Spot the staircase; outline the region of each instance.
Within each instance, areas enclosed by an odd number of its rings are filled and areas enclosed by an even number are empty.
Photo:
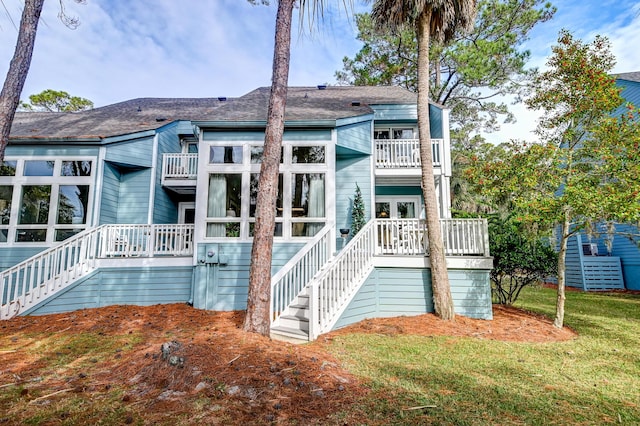
[[[86,230],[68,239],[56,246],[47,249],[0,273],[0,320],[9,319],[17,315],[24,313],[58,294],[80,280],[100,268],[100,259],[113,258],[150,257],[167,255],[178,256],[190,256],[193,252],[193,225],[177,224],[158,224],[156,225],[104,225]]]
[[[317,261],[324,258],[317,253],[326,253],[328,241],[324,237],[313,241],[300,252],[272,281],[272,317],[271,338],[299,343],[315,340],[321,334],[330,331],[366,279],[373,268],[373,258],[375,251],[375,221],[371,220],[336,256],[326,259],[322,264]],[[300,274],[297,272],[309,270],[314,273]],[[314,260],[310,266],[304,262],[309,260]]]

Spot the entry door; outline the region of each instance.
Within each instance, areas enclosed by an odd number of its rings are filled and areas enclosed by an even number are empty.
[[[407,219],[417,218],[420,217],[420,197],[414,197],[400,196],[398,197],[378,197],[376,203],[376,218]]]
[[[183,202],[179,204],[178,223],[183,224],[195,224],[195,202]]]

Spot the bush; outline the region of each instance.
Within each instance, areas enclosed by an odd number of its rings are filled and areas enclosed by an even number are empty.
[[[529,285],[537,283],[549,276],[557,274],[557,255],[549,243],[537,237],[528,236],[511,218],[503,219],[494,217],[489,219],[489,238],[491,253],[493,257],[493,268],[489,275],[492,285],[492,296],[495,303],[510,305],[516,301],[522,289]]]

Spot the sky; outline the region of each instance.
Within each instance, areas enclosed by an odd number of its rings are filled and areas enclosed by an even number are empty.
[[[60,90],[92,100],[96,107],[139,97],[237,97],[261,86],[270,86],[277,0],[272,0],[269,6],[254,6],[245,0],[86,0],[85,4],[77,4],[75,0],[63,0],[67,14],[79,18],[80,26],[74,30],[65,27],[57,17],[60,10],[59,0],[46,0],[38,32],[31,66],[22,96],[23,100],[46,89]],[[622,0],[556,0],[557,13],[551,21],[541,24],[532,31],[530,40],[521,48],[531,50],[530,67],[543,68],[560,29],[565,28],[587,43],[597,34],[608,36],[617,62],[614,72],[640,71],[640,1]],[[361,48],[352,14],[341,7],[342,1],[324,0],[328,7],[323,18],[310,31],[307,24],[301,34],[296,10],[293,35],[289,83],[292,87],[335,83],[334,73],[342,68],[342,57],[352,57]],[[14,50],[23,0],[0,0],[0,75],[5,76]],[[484,136],[493,143],[513,138],[532,140],[537,116],[521,105],[511,105],[519,122],[503,126],[500,132]],[[367,11],[371,7],[355,0],[355,12]]]

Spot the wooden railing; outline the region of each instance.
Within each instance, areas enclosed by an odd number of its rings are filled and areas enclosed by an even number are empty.
[[[162,179],[196,179],[197,175],[198,153],[167,153],[163,154]]]
[[[425,220],[420,219],[376,219],[376,240],[379,254],[405,255],[426,255],[429,251]],[[489,256],[488,229],[486,219],[440,219],[442,237],[446,256]]]
[[[322,267],[326,265],[331,256],[332,246],[331,242],[333,225],[327,225],[307,244],[281,269],[272,277],[271,292],[271,312],[270,317],[273,325],[284,310],[291,304],[298,294],[303,290]]]
[[[340,317],[353,297],[373,268],[373,258],[376,252],[375,235],[375,221],[371,219],[332,260],[330,266],[324,269],[314,278],[309,287],[309,340],[313,341],[321,334],[330,330]]]
[[[419,139],[375,139],[375,162],[377,168],[420,168],[420,143]],[[441,166],[443,158],[444,141],[441,139],[431,139],[433,163],[435,167]]]
[[[6,270],[0,272],[0,319],[8,319],[36,305],[97,269],[99,259],[118,257],[150,257],[166,255],[187,256],[193,254],[193,225],[174,224],[162,225],[104,225],[84,231],[66,240],[61,244],[46,250]]]

